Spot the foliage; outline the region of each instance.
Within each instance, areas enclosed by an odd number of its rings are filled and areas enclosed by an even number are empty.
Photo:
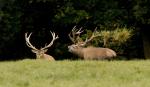
[[[89,14],[84,10],[79,10],[75,9],[72,5],[74,4],[70,2],[67,2],[66,4],[59,9],[58,10],[57,14],[54,16],[55,20],[53,21],[62,23],[67,24],[74,24],[72,23],[76,24],[80,22],[82,20],[88,18]]]
[[[50,30],[57,32],[60,36],[59,43],[63,43],[62,44],[64,48],[69,42],[67,34],[72,28],[72,26],[77,25],[81,26],[86,27],[87,30],[92,30],[93,27],[100,27],[100,29],[105,30],[104,28],[106,28],[106,32],[108,30],[113,30],[117,27],[111,28],[111,26],[124,25],[128,28],[133,27],[135,27],[135,29],[144,28],[140,26],[142,26],[146,25],[150,23],[150,19],[149,14],[150,13],[149,6],[150,2],[147,0],[123,0],[119,1],[109,0],[20,0],[0,0],[0,42],[1,40],[0,47],[0,55],[1,59],[6,59],[13,56],[13,59],[18,58],[24,57],[30,55],[30,50],[25,46],[24,41],[24,33],[27,32],[33,32],[37,33],[37,37],[45,38],[40,40],[37,44],[38,46],[46,42],[49,37],[47,37],[47,32]],[[133,41],[136,39],[131,39],[133,40],[132,45],[127,45],[126,47],[134,48],[133,51],[135,51],[136,56],[140,56],[142,54],[136,53],[142,47],[137,47],[140,45],[137,45],[136,41]],[[136,40],[139,40],[139,34],[134,38],[138,38]],[[33,43],[37,42],[34,38]],[[54,55],[58,55],[58,53],[53,53]],[[107,39],[104,40],[105,44],[106,43]],[[67,52],[64,52],[64,55],[66,55]],[[105,36],[105,38],[109,38],[107,37]],[[119,49],[123,49],[125,48],[121,48]],[[61,52],[59,51],[59,53],[63,53]],[[135,32],[138,33],[139,31]],[[104,34],[108,34],[108,31],[107,33]],[[120,37],[119,34],[118,37]],[[118,36],[113,36],[116,37]],[[55,49],[58,50],[60,49]]]
[[[150,12],[149,7],[150,9],[149,3],[150,5],[150,1],[146,0],[142,1],[144,0],[139,0],[137,1],[135,2],[137,3],[134,3],[132,11],[133,11],[133,15],[134,15],[136,20],[141,23],[144,24],[150,24],[150,16],[146,14],[149,14]],[[134,2],[134,1],[133,0],[133,2]]]
[[[3,87],[50,87],[48,86],[57,87],[78,87],[76,86],[85,87],[101,87],[99,86],[107,87],[111,87],[113,84],[113,87],[149,87],[150,85],[149,81],[150,79],[150,72],[149,65],[150,67],[150,62],[149,60],[121,61],[68,61],[70,60],[62,61],[51,62],[39,60],[30,60],[26,59],[26,60],[15,61],[7,62],[0,62],[0,74],[1,72],[0,79],[0,86]]]
[[[111,30],[107,31],[109,30],[103,30],[99,33],[101,38],[102,43],[103,41],[103,46],[107,47],[108,45],[108,47],[112,45],[120,46],[125,43],[126,43],[127,40],[131,38],[133,33],[133,29],[129,29],[125,27],[120,28],[118,27],[114,30],[109,31]]]
[[[113,33],[112,36],[113,34],[112,39],[115,43],[117,40],[118,44],[125,43],[130,37],[131,39],[132,34],[132,30],[130,29],[128,29],[124,27],[125,28],[119,29],[121,28],[118,28],[111,33]]]
[[[11,0],[5,1],[6,0],[2,1],[2,7],[0,9],[0,43],[1,41],[0,46],[0,54],[5,54],[7,51],[7,53],[11,53],[11,51],[11,49],[12,51],[14,46],[11,45],[17,44],[15,42],[17,38],[17,36],[20,31],[21,26],[20,19],[20,18],[22,14],[19,7],[16,6],[16,4],[15,0]],[[16,55],[15,53],[12,55]],[[8,50],[9,48],[10,50]]]

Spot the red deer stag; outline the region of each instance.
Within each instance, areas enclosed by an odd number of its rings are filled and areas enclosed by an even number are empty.
[[[32,49],[32,52],[36,54],[36,59],[46,59],[44,60],[54,61],[55,59],[51,56],[47,54],[44,54],[47,52],[48,48],[52,46],[54,41],[57,39],[58,39],[58,35],[56,36],[57,35],[53,32],[51,32],[52,36],[52,41],[47,45],[46,46],[39,49],[38,49],[30,43],[30,37],[32,34],[31,32],[28,36],[28,33],[25,33],[25,38],[27,46]]]
[[[116,57],[116,52],[111,49],[107,48],[97,47],[90,46],[86,47],[84,46],[94,38],[99,36],[97,33],[96,28],[95,31],[91,34],[93,35],[89,38],[85,38],[87,39],[84,41],[81,40],[80,35],[83,31],[82,30],[81,31],[82,27],[80,29],[76,29],[76,25],[68,35],[70,39],[73,43],[72,45],[68,46],[68,48],[69,52],[70,52],[84,59],[85,60],[102,60],[106,59],[110,60],[115,57]]]

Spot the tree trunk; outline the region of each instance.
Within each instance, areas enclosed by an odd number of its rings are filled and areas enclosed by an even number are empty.
[[[150,59],[150,36],[149,29],[143,29],[142,32],[143,43],[144,51],[144,55],[146,59]]]

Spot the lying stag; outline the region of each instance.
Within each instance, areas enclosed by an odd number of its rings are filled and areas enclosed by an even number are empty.
[[[84,32],[80,30],[82,29],[81,27],[78,31],[78,29],[76,29],[76,25],[68,35],[70,39],[73,43],[72,45],[68,46],[68,48],[69,52],[70,52],[84,59],[85,60],[102,60],[106,59],[110,60],[115,57],[116,57],[116,52],[111,49],[107,48],[98,47],[94,47],[90,46],[86,47],[84,46],[94,38],[100,35],[97,34],[96,36],[96,32],[97,32],[95,28],[95,30],[92,34],[92,36],[88,39],[87,37],[85,41],[83,41],[79,40],[81,39],[80,37],[80,33]]]
[[[25,33],[25,38],[27,46],[32,49],[32,52],[36,54],[36,59],[44,59],[52,61],[56,60],[51,56],[47,54],[44,54],[47,52],[48,48],[52,46],[53,42],[57,39],[58,39],[58,35],[56,36],[54,32],[51,32],[53,40],[52,38],[52,40],[49,44],[44,47],[43,47],[40,49],[38,49],[31,44],[30,41],[30,37],[32,33],[31,32],[28,36],[28,33]]]

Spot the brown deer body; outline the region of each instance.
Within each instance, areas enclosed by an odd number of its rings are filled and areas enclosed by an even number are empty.
[[[93,38],[99,36],[94,34],[97,32],[95,31],[89,39],[87,39],[83,42],[82,42],[78,40],[79,36],[82,31],[81,32],[81,27],[80,30],[75,30],[75,26],[72,31],[69,35],[70,38],[74,44],[73,44],[69,46],[68,47],[68,51],[84,59],[85,60],[102,60],[106,59],[110,60],[115,57],[117,56],[116,53],[116,52],[109,48],[95,47],[90,46],[86,47],[85,46],[87,43],[88,42],[92,40]],[[74,36],[79,35],[76,37]],[[72,33],[72,38],[71,36]]]
[[[50,55],[49,55],[44,52],[40,50],[38,51],[32,50],[32,52],[36,54],[36,59],[42,59],[51,61],[55,61],[54,57],[53,57]]]
[[[85,60],[102,60],[106,59],[110,60],[114,57],[116,57],[116,55],[115,51],[112,50],[108,48],[93,47],[92,46],[84,48],[85,47],[78,47],[74,48],[76,47],[72,48],[74,46],[70,45],[72,46],[68,46],[69,52],[70,52],[77,55]]]
[[[51,61],[55,61],[55,59],[51,56],[47,54],[46,53],[49,47],[51,47],[53,43],[57,38],[58,40],[58,34],[56,37],[55,33],[51,32],[53,38],[51,42],[47,45],[46,46],[41,48],[42,49],[38,49],[31,44],[30,41],[30,37],[32,33],[29,34],[29,37],[27,33],[25,33],[25,38],[27,46],[32,49],[32,52],[36,54],[36,59],[43,59]]]

